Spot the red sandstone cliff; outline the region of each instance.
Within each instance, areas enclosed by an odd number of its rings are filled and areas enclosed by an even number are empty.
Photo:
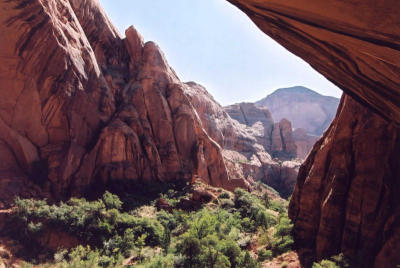
[[[55,1],[28,1],[18,0],[0,2],[0,57],[2,62],[0,72],[0,167],[1,201],[6,202],[18,195],[32,195],[39,191],[32,181],[41,185],[42,193],[46,190],[55,198],[82,193],[92,184],[104,184],[111,180],[125,179],[134,180],[153,180],[166,181],[180,179],[188,180],[197,175],[212,185],[229,188],[233,185],[245,186],[244,181],[236,180],[232,184],[225,167],[220,146],[209,137],[184,91],[184,86],[169,66],[157,45],[151,42],[145,43],[133,27],[126,31],[126,38],[121,38],[104,13],[97,1],[85,0]]]
[[[307,134],[306,130],[301,128],[299,128],[293,131],[293,139],[295,143],[297,148],[297,153],[296,151],[297,157],[298,157],[302,159],[306,159],[306,158],[313,147],[314,145],[320,137]]]
[[[320,259],[342,252],[356,259],[360,267],[370,267],[375,261],[375,267],[390,267],[395,263],[400,263],[400,257],[397,251],[400,246],[400,230],[397,223],[400,218],[399,182],[400,174],[400,162],[399,151],[400,147],[399,130],[376,114],[355,101],[346,94],[342,99],[336,118],[321,140],[317,142],[305,163],[301,167],[296,187],[290,203],[290,216],[295,223],[294,233],[297,245],[306,264],[315,258]]]

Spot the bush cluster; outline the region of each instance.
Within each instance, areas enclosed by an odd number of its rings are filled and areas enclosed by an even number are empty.
[[[145,268],[159,267],[164,268],[173,268],[240,267],[251,268],[260,267],[260,263],[290,250],[293,242],[290,236],[292,225],[286,215],[286,207],[276,201],[258,197],[241,189],[237,189],[233,195],[222,191],[217,201],[197,211],[190,212],[181,210],[165,211],[156,211],[152,203],[147,202],[140,207],[134,206],[134,210],[127,210],[133,206],[126,204],[128,199],[120,200],[118,196],[107,192],[99,199],[92,201],[73,198],[66,202],[51,205],[42,200],[15,199],[15,225],[20,232],[15,235],[22,241],[33,241],[52,228],[59,228],[78,238],[83,244],[71,250],[61,250],[55,253],[53,260],[49,260],[52,267],[119,267],[128,257],[134,267]],[[158,196],[176,202],[188,193],[175,190],[167,190]],[[258,259],[253,258],[248,249],[251,243],[257,243],[253,237],[259,237],[258,242],[260,250],[256,252]]]

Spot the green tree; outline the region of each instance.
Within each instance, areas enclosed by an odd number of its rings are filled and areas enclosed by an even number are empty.
[[[257,261],[253,259],[250,255],[248,251],[246,251],[242,257],[240,262],[240,266],[238,267],[245,268],[259,268],[260,266],[257,262]]]
[[[241,251],[237,243],[237,242],[230,240],[226,240],[222,242],[220,246],[220,250],[224,255],[228,257],[230,263],[232,268],[238,267],[240,255]]]
[[[107,191],[103,194],[102,199],[102,200],[105,205],[107,209],[115,209],[120,210],[122,206],[123,203],[122,202],[118,197],[117,195],[114,195]]]
[[[165,228],[163,236],[161,240],[161,247],[163,248],[165,256],[167,254],[168,254],[169,247],[171,242],[171,231],[167,228]]]
[[[141,236],[136,239],[135,244],[135,245],[138,250],[138,258],[141,259],[142,257],[142,253],[143,249],[146,244],[145,243],[147,235],[146,234],[142,234]]]
[[[292,246],[294,242],[292,237],[291,236],[291,230],[292,232],[293,225],[290,220],[287,216],[281,216],[278,225],[275,227],[276,229],[274,234],[275,240],[272,245],[273,249],[275,255],[279,255],[288,251],[290,251]]]
[[[189,235],[184,237],[181,243],[177,248],[178,252],[179,252],[185,256],[185,266],[191,268],[198,264],[199,259],[198,258],[201,252],[201,245],[200,240],[196,237],[194,237]]]

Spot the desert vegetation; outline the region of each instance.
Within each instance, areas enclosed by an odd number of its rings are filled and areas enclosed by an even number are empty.
[[[293,242],[291,235],[292,224],[287,216],[286,202],[269,199],[267,194],[257,195],[238,188],[233,193],[220,189],[215,189],[212,200],[203,203],[194,209],[182,209],[180,205],[184,200],[190,200],[191,185],[179,189],[173,187],[159,192],[157,197],[145,192],[132,203],[132,195],[124,194],[117,195],[107,191],[99,198],[91,200],[72,198],[68,201],[50,204],[46,200],[16,199],[12,219],[9,223],[11,236],[22,245],[17,254],[26,261],[26,266],[39,264],[44,267],[118,267],[122,266],[147,267],[191,267],[195,268],[218,267],[260,267],[261,263],[269,260],[283,253],[291,250]],[[62,240],[56,249],[44,241],[51,231],[64,232],[70,242],[68,247],[62,247]],[[160,199],[171,207],[167,209],[156,208]]]

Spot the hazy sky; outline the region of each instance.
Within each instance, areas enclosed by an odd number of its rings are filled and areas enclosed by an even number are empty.
[[[325,95],[340,97],[341,91],[302,60],[289,52],[259,30],[244,13],[224,0],[100,0],[109,17],[123,35],[126,28],[132,24],[141,33],[146,41],[155,41],[161,48],[166,56],[169,63],[175,70],[182,81],[194,81],[204,85],[217,101],[224,105],[245,101],[255,101],[264,97],[278,88],[301,85],[311,88]]]

